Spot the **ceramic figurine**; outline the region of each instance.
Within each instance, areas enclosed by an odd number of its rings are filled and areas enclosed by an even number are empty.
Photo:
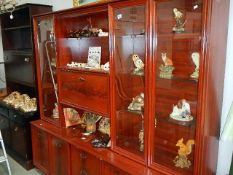
[[[137,68],[135,68],[133,73],[137,75],[144,75],[144,64],[142,60],[140,59],[139,55],[135,54],[133,54],[132,57],[132,59],[134,63],[134,66]]]
[[[182,121],[186,122],[194,120],[193,119],[192,115],[191,117],[191,112],[189,103],[184,99],[180,100],[179,100],[177,105],[173,106],[173,110],[171,114],[170,115],[171,118],[178,121]]]
[[[99,128],[98,129],[101,133],[106,134],[109,136],[110,136],[110,119],[105,117],[104,117],[100,120],[99,124]]]
[[[168,58],[166,53],[161,53],[161,57],[163,61],[164,64],[163,64],[159,67],[160,71],[160,75],[159,73],[160,78],[170,79],[174,76],[173,75],[172,73],[175,68],[174,68],[172,60],[169,58]]]
[[[186,21],[185,20],[183,13],[176,8],[173,9],[174,16],[176,23],[177,24],[173,27],[173,31],[177,33],[181,33],[185,31],[184,26]]]
[[[101,69],[105,71],[109,71],[110,67],[109,62],[108,62],[103,65],[101,65]]]
[[[139,133],[139,137],[138,135],[139,138],[140,148],[139,148],[142,153],[144,150],[144,131],[142,128]]]
[[[128,107],[128,110],[137,111],[142,111],[144,106],[144,93],[140,93],[139,95],[132,99],[132,101]]]
[[[110,34],[107,32],[103,32],[103,30],[102,29],[98,29],[98,36],[101,37],[108,36]]]
[[[54,105],[53,113],[52,114],[52,118],[59,118],[58,106],[56,102]]]
[[[194,79],[198,79],[199,75],[199,68],[200,58],[200,54],[197,52],[193,52],[191,56],[192,60],[195,65],[195,71],[189,76]]]
[[[192,152],[192,147],[195,143],[196,142],[192,139],[188,140],[185,145],[183,142],[183,138],[182,138],[177,142],[176,146],[179,147],[178,154],[173,161],[174,161],[176,167],[185,168],[189,168],[191,165],[191,161],[187,159],[189,158],[187,156],[191,154]]]
[[[23,112],[33,112],[37,111],[37,103],[35,98],[31,98],[26,94],[22,94],[22,96],[19,92],[15,91],[13,92],[9,95],[3,99],[3,103],[4,102],[8,105],[10,105],[16,109],[18,109],[22,111]]]

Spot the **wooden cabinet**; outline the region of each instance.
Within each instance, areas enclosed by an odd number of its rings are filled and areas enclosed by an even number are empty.
[[[49,135],[45,132],[35,127],[31,127],[33,152],[33,164],[37,167],[41,169],[45,174],[48,174],[49,170],[49,151],[48,153],[49,147]]]
[[[69,149],[69,144],[60,139],[55,137],[56,136],[51,136],[50,140],[49,141],[49,155],[50,173],[52,175],[68,175],[69,173],[69,162],[70,158]]]
[[[96,157],[92,155],[87,152],[80,149],[78,149],[73,146],[71,146],[71,174],[73,175],[77,174],[84,175],[88,174],[89,175],[100,175],[100,160]]]
[[[214,166],[217,160],[217,142],[223,85],[225,55],[227,18],[229,1],[221,2],[214,0],[209,1],[205,0],[196,1],[192,0],[173,0],[169,1],[159,0],[126,0],[97,3],[91,6],[84,6],[34,17],[34,37],[38,69],[38,78],[41,112],[41,119],[56,125],[53,130],[50,125],[43,128],[52,134],[51,144],[62,141],[61,150],[54,145],[52,147],[52,154],[59,152],[67,163],[64,170],[69,174],[151,174],[215,174],[215,168],[211,169],[209,165]],[[110,131],[108,133],[110,137],[111,147],[98,149],[94,147],[93,140],[102,137],[101,128],[103,123],[97,122],[95,126],[97,131],[93,133],[86,133],[86,113],[109,118]],[[70,129],[67,120],[71,121],[73,116],[77,117],[75,129],[79,133],[71,138],[63,133]],[[220,6],[223,12],[220,17],[216,14]],[[55,165],[51,165],[51,174],[56,170]],[[217,27],[218,18],[224,27]],[[67,109],[74,112],[67,114]],[[69,153],[70,146],[70,158],[66,157]],[[208,152],[205,143],[209,146]],[[67,168],[70,162],[71,169]],[[217,34],[217,30],[221,35]]]

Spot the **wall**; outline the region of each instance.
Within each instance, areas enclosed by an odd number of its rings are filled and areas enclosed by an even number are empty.
[[[231,0],[230,1],[230,15],[229,20],[228,39],[227,56],[226,63],[224,89],[223,107],[222,109],[221,130],[222,131],[230,106],[233,101],[233,89],[232,91],[233,83],[233,1]],[[229,171],[231,160],[233,149],[233,143],[232,143],[225,141],[220,140],[219,149],[219,153],[218,166],[217,175],[225,175],[229,173]]]

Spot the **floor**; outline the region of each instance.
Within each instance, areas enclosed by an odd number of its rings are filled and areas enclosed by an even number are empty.
[[[12,175],[42,175],[44,174],[39,171],[40,170],[35,169],[35,168],[29,171],[26,170],[19,164],[13,159],[9,156],[8,157],[8,158],[10,166],[12,173]],[[7,167],[5,162],[1,162],[0,165],[0,175],[8,175],[8,172]],[[2,152],[2,151],[0,148],[0,156]]]

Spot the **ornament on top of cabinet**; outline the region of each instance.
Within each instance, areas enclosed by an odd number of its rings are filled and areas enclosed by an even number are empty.
[[[144,66],[145,66],[143,62],[140,58],[139,55],[135,54],[133,54],[132,57],[133,63],[134,61],[134,65],[136,68],[134,70],[133,74],[138,75],[144,75]]]
[[[160,78],[170,79],[174,76],[173,75],[172,73],[175,68],[174,69],[173,63],[171,59],[167,57],[167,53],[161,53],[161,58],[162,58],[164,65],[162,63],[162,66],[161,64],[159,68],[160,70],[160,75],[159,73]]]
[[[135,111],[142,111],[144,107],[144,93],[140,93],[140,94],[133,98],[132,101],[128,107],[128,110]]]
[[[67,127],[80,124],[81,123],[81,119],[79,114],[78,111],[74,110],[76,109],[70,108],[65,108],[63,109],[65,121],[66,127]]]
[[[181,33],[185,31],[184,26],[186,22],[185,18],[183,13],[176,8],[173,9],[174,16],[176,23],[177,24],[173,27],[173,31],[177,33]]]
[[[195,65],[195,71],[189,76],[192,78],[196,80],[198,80],[199,76],[199,70],[200,58],[200,54],[197,52],[193,52],[191,56],[192,60]]]
[[[194,143],[196,142],[192,139],[188,140],[185,145],[183,142],[183,138],[182,138],[177,142],[176,146],[179,147],[178,154],[173,161],[174,161],[176,167],[185,168],[189,168],[191,166],[191,162],[192,161],[188,160],[187,156],[192,153],[192,145],[196,144]]]
[[[98,69],[100,68],[101,58],[101,47],[89,47],[88,55],[87,64],[86,68],[93,68]]]
[[[177,105],[173,106],[173,110],[171,114],[170,115],[171,118],[175,120],[184,122],[188,122],[193,120],[193,117],[191,116],[191,112],[189,103],[184,99],[182,99],[178,101]]]
[[[109,62],[108,62],[103,65],[101,65],[101,69],[105,71],[109,71],[110,67]]]

